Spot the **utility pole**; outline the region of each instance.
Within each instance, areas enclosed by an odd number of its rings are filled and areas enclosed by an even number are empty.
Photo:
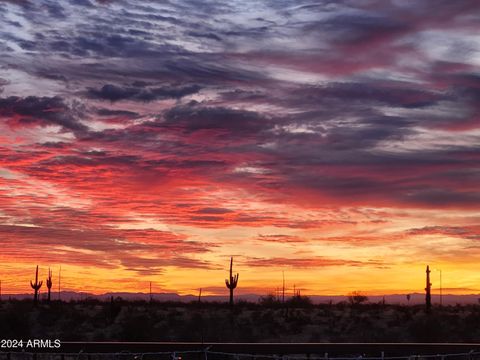
[[[282,272],[283,276],[283,280],[282,295],[282,303],[286,302],[285,301],[285,275],[283,270]]]
[[[443,304],[442,283],[442,270],[440,269],[438,269],[440,277],[439,275],[439,277],[440,283],[439,281],[440,287],[440,306],[444,305]]]
[[[61,298],[61,264],[59,268],[58,285],[58,299],[60,302]]]
[[[442,289],[443,291],[442,284],[442,270],[440,270],[440,304],[442,307],[443,303],[443,298]]]
[[[443,304],[443,296],[442,279],[442,270],[437,268],[433,270],[440,272],[439,273],[439,301],[441,307]]]
[[[150,280],[149,287],[149,299],[151,303],[152,301],[152,283]]]

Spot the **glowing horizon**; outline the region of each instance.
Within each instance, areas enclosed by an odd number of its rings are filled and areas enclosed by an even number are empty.
[[[443,272],[442,287],[455,294],[480,293],[480,245],[480,41],[474,34],[480,27],[473,14],[480,9],[475,1],[401,3],[394,1],[336,2],[263,2],[211,0],[197,4],[187,0],[170,3],[122,0],[41,1],[0,0],[0,244],[0,277],[3,293],[28,293],[36,265],[40,265],[42,280],[51,266],[56,290],[59,265],[63,266],[62,290],[102,293],[112,291],[145,292],[151,280],[157,292],[195,293],[199,287],[207,294],[226,295],[225,280],[230,256],[234,256],[234,271],[241,273],[237,293],[268,294],[281,284],[282,271],[286,272],[289,291],[295,286],[307,295],[339,295],[359,291],[368,295],[423,292],[426,264]],[[435,288],[438,272],[431,272]]]

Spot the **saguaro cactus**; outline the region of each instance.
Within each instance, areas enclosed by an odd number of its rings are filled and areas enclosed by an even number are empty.
[[[431,308],[431,286],[432,284],[430,282],[430,272],[431,272],[428,265],[427,264],[426,273],[426,289],[425,287],[426,295],[426,311],[427,313],[430,312]]]
[[[231,307],[233,307],[233,297],[234,289],[237,287],[239,275],[238,273],[234,276],[232,272],[233,264],[233,257],[231,257],[230,268],[229,277],[230,278],[225,280],[226,286],[229,289],[230,293],[230,300],[229,302]]]
[[[48,278],[46,280],[46,285],[48,289],[48,295],[47,299],[49,303],[51,300],[51,289],[53,284],[52,281],[52,273],[50,269],[50,267],[48,273]]]
[[[35,283],[32,283],[32,281],[30,281],[30,286],[31,284],[32,289],[34,289],[34,304],[36,305],[38,302],[38,293],[43,283],[43,281],[38,282],[38,264],[36,267],[36,272]]]

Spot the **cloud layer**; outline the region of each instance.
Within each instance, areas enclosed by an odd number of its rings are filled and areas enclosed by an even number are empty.
[[[398,276],[413,263],[407,259],[413,255],[448,268],[474,255],[479,234],[480,170],[480,55],[478,3],[470,0],[411,2],[381,1],[294,1],[182,1],[158,3],[125,0],[107,1],[4,1],[0,1],[0,231],[6,240],[1,261],[27,269],[37,261],[43,265],[65,263],[130,276],[161,281],[165,289],[187,291],[197,285],[188,280],[191,271],[199,271],[206,286],[214,287],[230,254],[237,256],[239,268],[266,268],[266,276],[274,276],[281,266],[300,269],[292,276],[313,292],[327,291],[328,283],[309,282],[310,273],[337,271],[349,284],[359,284],[355,271],[362,271],[365,287],[393,292],[388,282],[369,283],[380,268],[390,268],[389,277],[397,275],[400,289],[413,289],[417,284]],[[436,236],[453,257],[437,249],[432,253],[423,245]],[[465,283],[451,285],[475,288],[477,279],[465,270]],[[246,276],[247,286],[265,287]],[[112,286],[106,279],[102,286],[108,290]],[[347,291],[340,287],[328,291]]]

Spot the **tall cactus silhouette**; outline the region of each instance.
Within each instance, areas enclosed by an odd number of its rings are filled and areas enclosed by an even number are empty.
[[[429,313],[431,309],[431,286],[432,284],[430,282],[430,272],[431,272],[428,265],[427,264],[426,273],[426,289],[425,287],[426,295],[426,312]]]
[[[36,272],[35,283],[32,283],[32,281],[30,281],[30,284],[32,288],[35,292],[34,293],[34,305],[37,305],[38,301],[38,293],[43,283],[43,281],[38,282],[38,264],[36,267]]]
[[[46,280],[46,285],[48,289],[48,295],[47,299],[49,303],[51,300],[51,289],[53,284],[52,281],[52,272],[49,267],[48,276],[48,278]]]
[[[233,296],[234,290],[237,286],[238,282],[239,274],[233,275],[232,271],[233,265],[233,257],[231,257],[230,268],[229,277],[230,278],[225,280],[226,286],[229,289],[230,293],[230,299],[229,304],[230,302],[230,307],[233,307]]]

